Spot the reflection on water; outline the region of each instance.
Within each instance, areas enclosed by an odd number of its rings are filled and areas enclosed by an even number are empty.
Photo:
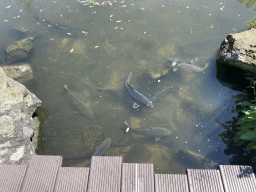
[[[233,32],[233,27],[239,32],[247,27],[245,22],[253,18],[253,12],[233,1],[224,2],[200,1],[195,2],[177,1],[129,1],[101,7],[92,7],[73,1],[51,1],[33,2],[27,12],[23,4],[10,3],[11,7],[7,9],[1,14],[0,29],[2,50],[9,44],[25,36],[35,36],[35,50],[29,61],[33,69],[37,84],[30,89],[44,102],[42,106],[50,112],[50,116],[45,123],[43,129],[44,143],[40,151],[46,154],[63,155],[65,166],[86,166],[95,150],[105,139],[111,138],[111,144],[107,155],[121,155],[124,162],[154,163],[155,173],[183,173],[188,165],[183,162],[193,162],[191,168],[196,167],[205,168],[207,163],[199,163],[206,162],[214,166],[218,163],[228,164],[228,157],[225,157],[223,151],[225,147],[216,134],[224,129],[216,122],[215,118],[224,121],[232,115],[226,110],[231,108],[234,102],[231,96],[237,92],[221,85],[217,80],[215,63],[217,50],[222,40],[229,33]],[[181,70],[174,71],[153,81],[148,74],[148,69],[152,66],[166,66],[169,58],[192,59],[197,61],[195,65],[202,68],[209,62],[209,66],[203,71],[198,73],[185,73]],[[135,109],[132,106],[134,102],[125,89],[125,81],[132,70],[134,74],[130,84],[152,101],[157,93],[164,93],[152,108],[141,106]],[[125,120],[132,127],[163,127],[169,129],[172,134],[157,141],[153,138],[140,135],[134,132],[126,132]],[[94,112],[95,116],[94,120],[80,115],[67,96],[62,84],[67,84],[72,91],[73,95]],[[222,25],[222,17],[233,25]],[[26,27],[27,31],[18,30],[19,25]],[[1,52],[0,58],[5,58]],[[3,64],[5,59],[0,59]],[[98,90],[110,90],[109,92]]]

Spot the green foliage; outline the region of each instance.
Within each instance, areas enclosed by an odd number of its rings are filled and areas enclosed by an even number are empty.
[[[254,21],[247,21],[250,27],[256,28],[256,18],[255,16]]]
[[[237,100],[235,100],[236,108],[230,111],[239,115],[235,118],[235,116],[232,120],[222,123],[216,120],[227,130],[219,134],[224,142],[227,146],[227,149],[224,151],[226,155],[233,155],[229,162],[232,164],[239,164],[244,165],[242,164],[252,165],[255,171],[256,169],[256,101],[255,97],[256,93],[255,89],[256,87],[256,73],[246,73],[246,79],[250,81],[250,85],[247,93],[241,93],[232,97]]]

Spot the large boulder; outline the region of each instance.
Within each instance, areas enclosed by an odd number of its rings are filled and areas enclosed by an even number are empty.
[[[34,118],[32,116],[38,106],[39,107],[41,105],[41,101],[23,85],[10,78],[6,76],[2,68],[0,66],[0,164],[25,164],[29,161],[31,154],[35,154],[36,143],[34,140],[37,130],[38,125],[38,121]]]
[[[17,64],[4,66],[2,67],[7,77],[11,78],[23,84],[28,82],[33,79],[33,75],[31,66],[29,64],[25,63],[15,63]]]
[[[33,37],[29,37],[15,42],[11,45],[6,48],[6,61],[8,64],[12,63],[26,60],[31,52],[33,48],[33,42],[34,38]]]
[[[218,59],[218,63],[231,66],[242,69],[246,71],[256,71],[256,30],[255,28],[251,28],[251,29],[244,31],[240,33],[229,34],[222,43],[220,47]]]

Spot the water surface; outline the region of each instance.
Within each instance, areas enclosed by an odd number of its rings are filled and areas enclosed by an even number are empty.
[[[111,138],[112,142],[107,155],[123,157],[123,162],[154,163],[155,173],[184,173],[186,168],[207,168],[206,164],[186,164],[190,159],[186,156],[180,154],[180,150],[193,152],[198,156],[207,158],[219,164],[228,164],[229,157],[224,155],[225,146],[217,134],[224,129],[215,121],[215,117],[222,121],[228,120],[233,116],[227,110],[234,105],[234,100],[230,97],[238,92],[226,87],[222,86],[216,78],[216,67],[215,63],[217,51],[224,38],[230,33],[239,32],[247,28],[246,21],[252,20],[255,15],[253,8],[247,10],[244,5],[232,0],[226,1],[155,1],[149,0],[127,1],[101,7],[84,5],[76,1],[61,0],[47,1],[35,1],[29,6],[25,6],[25,1],[4,1],[0,9],[0,34],[1,50],[15,41],[28,36],[34,36],[34,52],[28,62],[32,66],[36,83],[29,89],[43,101],[42,107],[48,110],[50,114],[42,130],[43,145],[39,146],[46,155],[62,155],[64,159],[63,166],[83,166],[87,164],[96,147],[107,138]],[[167,66],[169,57],[185,59],[197,59],[196,65],[202,67],[209,61],[209,67],[202,73],[195,74],[170,71],[170,74],[153,83],[147,74],[151,66]],[[134,74],[130,83],[148,98],[153,99],[155,93],[172,86],[172,90],[151,108],[142,106],[137,109],[132,108],[133,101],[125,89],[125,81],[132,70]],[[133,127],[163,127],[172,131],[172,135],[157,142],[152,138],[148,138],[131,132],[126,133],[125,120]],[[67,84],[74,95],[95,113],[95,119],[86,118],[78,113],[63,88],[63,84]],[[117,90],[124,95],[124,100],[117,100],[106,93],[97,91],[98,88]],[[18,25],[25,26],[28,30],[25,34],[19,33],[14,29]],[[48,23],[41,20],[46,20],[53,24],[57,23],[61,30],[56,29]],[[1,52],[1,62],[4,63],[4,54]]]

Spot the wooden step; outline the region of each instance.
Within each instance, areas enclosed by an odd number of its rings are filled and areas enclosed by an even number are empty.
[[[60,167],[58,172],[56,181],[54,189],[55,192],[85,192],[87,189],[88,178],[89,172],[89,168],[83,167]]]
[[[154,171],[153,164],[125,163],[123,163],[122,168],[122,192],[129,192],[133,191],[138,192],[154,192]]]
[[[27,167],[27,165],[0,165],[0,191],[3,192],[16,192],[20,191],[23,179],[25,175]]]
[[[256,182],[255,175],[253,171],[251,166],[231,165],[219,165],[220,171],[222,178],[225,190],[225,191],[232,192],[249,192],[256,191]]]
[[[112,157],[106,156],[92,156],[90,171],[89,179],[88,188],[87,192],[120,192],[121,174],[122,157],[118,157],[110,156]]]
[[[189,185],[190,192],[224,192],[223,184],[222,183],[221,176],[219,170],[205,169],[187,169],[187,173],[188,177]]]
[[[62,157],[60,156],[52,156],[32,155],[31,159],[27,168],[26,175],[25,175],[21,189],[22,192],[38,192],[53,191],[56,178],[58,170],[61,165],[62,161]]]
[[[186,174],[155,174],[155,192],[189,192],[188,183],[188,179]]]

